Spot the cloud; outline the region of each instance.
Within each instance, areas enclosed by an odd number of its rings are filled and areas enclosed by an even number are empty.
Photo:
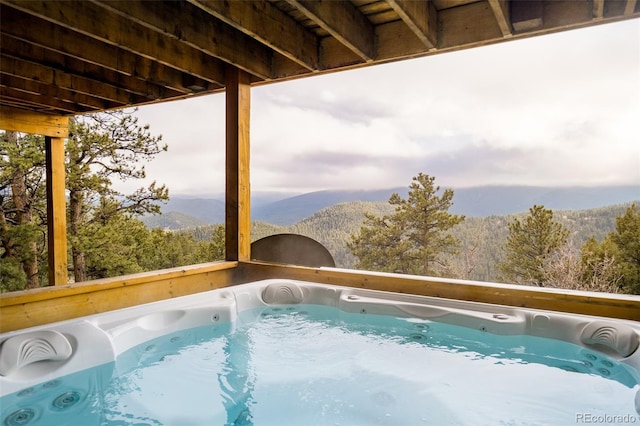
[[[640,162],[632,156],[615,157],[607,160],[605,156],[599,164],[586,161],[583,151],[570,149],[560,150],[547,147],[502,147],[492,145],[485,141],[474,142],[464,138],[456,143],[456,148],[434,152],[425,151],[421,154],[410,157],[373,155],[366,153],[351,153],[331,152],[320,149],[302,153],[289,158],[286,163],[274,157],[270,161],[267,174],[260,168],[252,175],[265,189],[284,188],[291,190],[307,191],[336,188],[349,189],[370,189],[406,186],[411,182],[411,178],[421,172],[435,177],[438,184],[444,187],[467,187],[496,184],[568,186],[589,186],[611,184],[627,184],[640,181]]]
[[[429,173],[448,186],[461,187],[494,184],[512,184],[562,186],[588,186],[610,184],[626,184],[640,182],[640,178],[637,158],[625,156],[613,158],[608,162],[604,156],[601,163],[586,161],[584,152],[570,149],[560,150],[544,146],[536,147],[496,147],[485,142],[481,142],[446,153],[427,156],[424,163]]]
[[[145,166],[147,177],[144,184],[156,180],[160,184],[166,184],[170,190],[170,195],[178,193],[194,194],[220,192],[224,189],[225,162],[224,96],[215,95],[140,107],[136,114],[140,125],[149,124],[151,133],[155,135],[161,134],[163,143],[168,144],[168,151],[158,154],[154,160]],[[115,187],[122,191],[131,191],[140,186],[141,182],[114,182]]]
[[[637,118],[640,114],[640,22],[633,20],[456,52],[258,87],[252,90],[251,165],[253,191],[275,190],[302,191],[343,188],[373,188],[407,186],[417,172],[432,174],[442,186],[468,186],[488,184],[569,185],[627,184],[640,182],[640,149],[637,143]],[[173,192],[221,192],[224,187],[224,94],[140,108],[141,123],[150,123],[152,132],[162,133],[170,150],[147,167],[149,177],[168,184]]]
[[[380,99],[368,97],[363,93],[356,93],[340,90],[333,90],[329,88],[315,89],[322,86],[322,81],[311,86],[303,81],[295,81],[283,86],[263,87],[255,90],[254,105],[260,106],[264,104],[279,107],[285,109],[297,109],[309,114],[325,114],[339,120],[351,123],[369,124],[373,120],[392,116],[393,112],[387,103]],[[320,80],[328,76],[318,76]]]

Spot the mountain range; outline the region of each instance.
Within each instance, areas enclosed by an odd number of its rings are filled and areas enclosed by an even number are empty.
[[[575,187],[491,186],[485,186],[454,189],[453,205],[448,212],[455,214],[462,214],[469,217],[485,217],[495,215],[505,215],[525,212],[534,205],[542,205],[551,210],[578,210],[595,208],[640,200],[640,184],[627,186]],[[405,199],[409,190],[404,187],[374,190],[329,190],[313,192],[281,198],[271,193],[257,193],[252,195],[252,220],[265,222],[277,225],[290,225],[310,216],[322,209],[340,203],[354,201],[377,202],[386,202],[393,193],[397,193]],[[160,227],[170,229],[177,229],[224,222],[224,196],[196,198],[177,194],[172,196],[169,202],[161,206],[162,215],[142,218],[146,225],[151,228]]]

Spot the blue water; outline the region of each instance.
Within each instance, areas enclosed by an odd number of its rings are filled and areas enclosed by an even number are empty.
[[[59,426],[122,425],[350,425],[571,425],[606,419],[606,424],[640,424],[640,418],[634,404],[640,404],[639,373],[598,352],[562,342],[528,336],[502,336],[436,322],[362,314],[348,314],[327,306],[297,305],[244,311],[236,324],[199,327],[148,341],[122,354],[117,361],[42,384],[0,399],[3,425]]]

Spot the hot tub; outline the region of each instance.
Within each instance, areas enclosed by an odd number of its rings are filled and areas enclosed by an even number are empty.
[[[291,280],[265,280],[0,335],[0,404],[2,425],[282,425],[443,425],[522,424],[559,425],[589,423],[622,424],[640,423],[640,323],[636,322],[325,285]]]

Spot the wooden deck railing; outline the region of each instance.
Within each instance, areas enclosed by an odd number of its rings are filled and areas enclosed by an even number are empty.
[[[607,317],[640,321],[640,296],[585,292],[488,283],[327,268],[313,268],[254,262],[217,262],[92,281],[75,284],[0,294],[0,333],[142,304],[268,278],[287,278],[335,285],[496,304]]]

